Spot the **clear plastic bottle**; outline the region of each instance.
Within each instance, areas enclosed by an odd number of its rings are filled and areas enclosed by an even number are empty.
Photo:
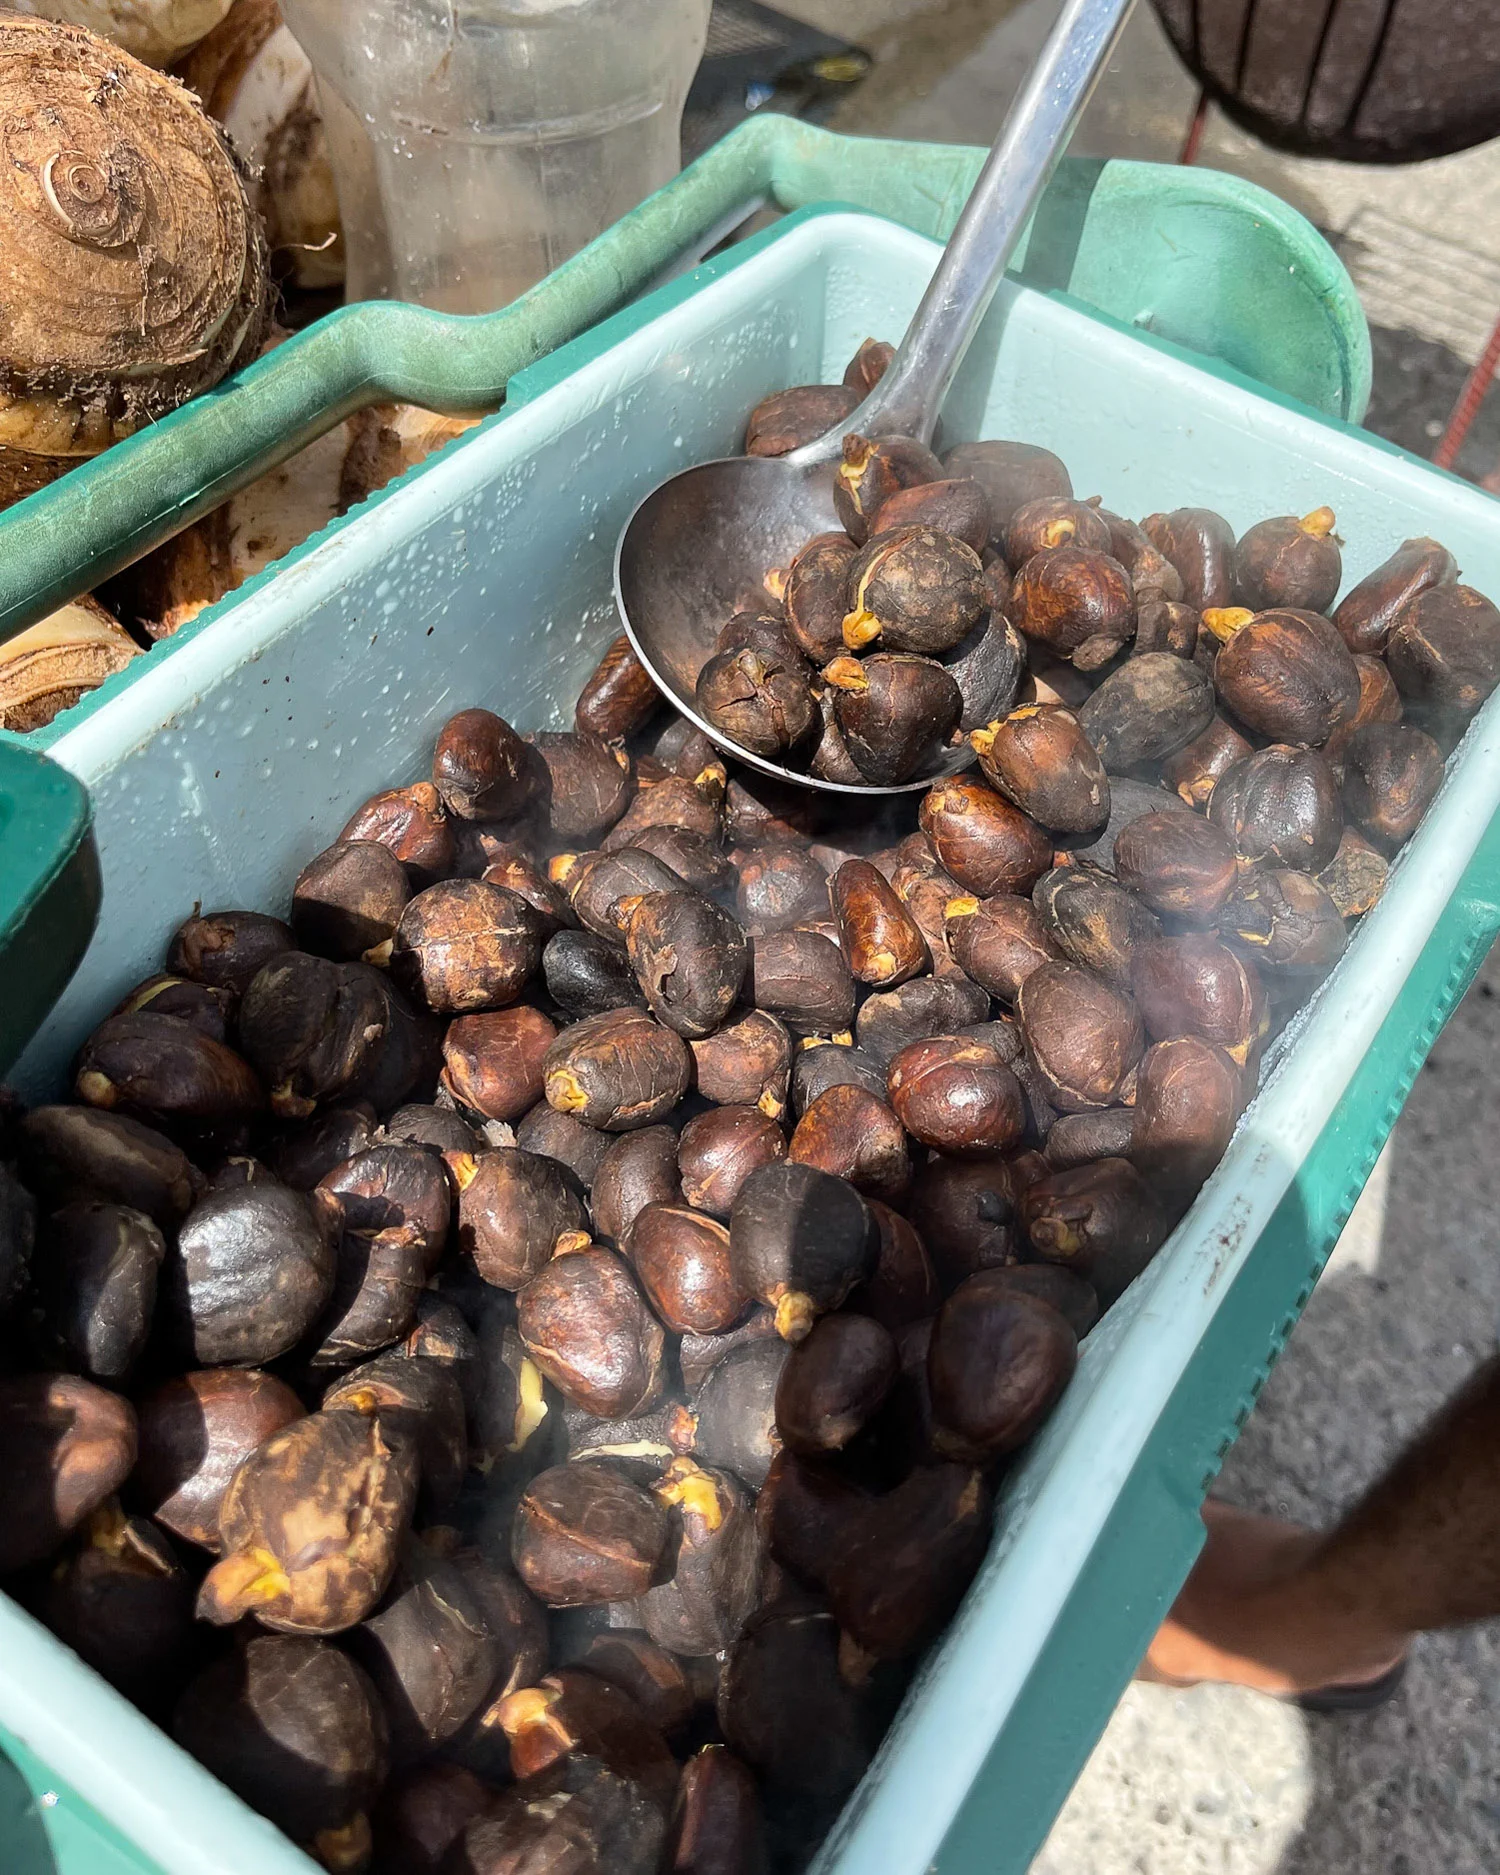
[[[347,242],[349,299],[396,297],[451,311],[489,311],[511,301],[678,171],[682,106],[704,47],[711,0],[282,0],[283,13],[317,72]]]

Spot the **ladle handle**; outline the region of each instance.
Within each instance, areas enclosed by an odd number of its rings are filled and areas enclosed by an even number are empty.
[[[839,455],[842,436],[852,430],[871,435],[904,435],[929,443],[946,394],[1002,277],[1004,269],[1130,11],[1133,0],[1068,0],[1027,80],[1014,101],[893,363],[865,402],[833,432],[795,454],[796,461],[826,460]]]

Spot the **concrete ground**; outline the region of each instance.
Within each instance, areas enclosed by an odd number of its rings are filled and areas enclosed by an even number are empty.
[[[1032,1875],[1484,1875],[1500,1866],[1500,1623],[1422,1641],[1396,1701],[1368,1717],[1315,1719],[1239,1689],[1130,1688],[1035,1864]],[[1494,1148],[1500,1108],[1500,952],[1495,953],[1440,1040],[1330,1265],[1217,1487],[1230,1500],[1326,1526],[1494,1346],[1500,1319],[1500,1155]],[[1377,383],[1371,426],[1426,454],[1500,305],[1500,145],[1405,169],[1347,166],[1277,157],[1211,113],[1199,161],[1256,179],[1307,213],[1341,245],[1374,326]],[[867,45],[878,57],[873,74],[845,106],[836,127],[886,135],[988,143],[1057,9],[1050,0],[798,0],[779,0],[784,10]],[[1175,159],[1196,95],[1145,5],[1139,6],[1072,146],[1083,154]],[[1500,398],[1492,396],[1459,467],[1477,480],[1500,463]]]

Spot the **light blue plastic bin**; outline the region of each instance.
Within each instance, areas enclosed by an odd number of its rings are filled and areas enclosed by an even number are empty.
[[[100,935],[18,1072],[25,1093],[55,1094],[83,1036],[129,984],[157,966],[167,935],[195,902],[280,907],[296,872],[372,789],[421,774],[438,724],[458,706],[487,702],[528,730],[559,722],[614,625],[610,567],[618,528],[647,490],[677,466],[733,449],[749,407],[774,387],[836,375],[863,336],[898,334],[916,304],[937,252],[930,242],[867,216],[832,213],[804,219],[613,345],[610,329],[513,384],[507,413],[297,560],[56,740],[51,754],[91,787],[106,895]],[[1223,1163],[1154,1265],[1087,1342],[1075,1384],[1006,1490],[994,1550],[952,1628],[925,1665],[877,1761],[819,1862],[820,1875],[1024,1870],[1201,1539],[1196,1507],[1396,1114],[1415,1066],[1500,920],[1491,825],[1500,796],[1500,720],[1491,706],[1454,759],[1447,784],[1338,971],[1295,1025]],[[1006,287],[970,356],[944,419],[949,436],[1017,435],[1059,451],[1080,489],[1133,516],[1191,501],[1220,509],[1238,529],[1266,515],[1333,505],[1354,580],[1411,533],[1441,536],[1476,585],[1500,593],[1500,511],[1487,497],[1347,428],[1267,398],[1245,382],[1053,297]],[[87,1804],[166,1875],[310,1875],[312,1864],[249,1814],[18,1610],[0,1602],[0,1720],[66,1793],[63,1810]],[[114,1875],[114,1866],[59,1846],[64,1875]]]

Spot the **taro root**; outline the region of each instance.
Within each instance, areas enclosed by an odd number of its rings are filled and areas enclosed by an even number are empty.
[[[819,719],[804,659],[782,656],[765,647],[746,646],[722,651],[708,660],[697,675],[694,694],[700,713],[736,747],[769,759],[777,759],[802,746],[813,733]]]
[[[148,978],[127,993],[111,1013],[117,1015],[145,1012],[178,1017],[219,1043],[226,1041],[236,999],[230,991],[158,973]]]
[[[1082,731],[1110,772],[1151,766],[1165,760],[1202,733],[1214,719],[1214,685],[1195,664],[1165,652],[1150,652],[1131,658],[1101,684],[1078,712]]]
[[[845,1180],[867,1196],[899,1201],[911,1182],[907,1140],[902,1125],[885,1101],[855,1085],[835,1085],[825,1090],[804,1111],[791,1138],[789,1157],[796,1164],[815,1168]]]
[[[1108,553],[1066,545],[1032,557],[1016,574],[1013,586],[1010,617],[1021,633],[1065,658],[1094,639],[1123,646],[1134,633],[1135,601],[1129,575]]]
[[[1317,881],[1328,894],[1341,916],[1347,919],[1361,916],[1373,908],[1383,893],[1389,869],[1385,858],[1354,829],[1346,827],[1334,858],[1317,876]]]
[[[589,1188],[612,1143],[610,1137],[553,1108],[542,1098],[517,1124],[515,1130],[516,1144],[526,1151],[556,1160],[568,1169],[585,1189]]]
[[[879,1660],[899,1660],[915,1654],[933,1641],[952,1617],[984,1557],[992,1531],[993,1503],[981,1473],[961,1463],[920,1466],[890,1493],[873,1504],[833,1559],[826,1578],[831,1607],[846,1634],[867,1654]],[[1015,1324],[1001,1325],[998,1358],[1013,1370],[1024,1358]]]
[[[588,931],[564,930],[550,938],[542,954],[541,964],[548,995],[568,1014],[578,1018],[603,1014],[630,1005],[644,1005],[644,995],[620,945]]]
[[[933,657],[957,646],[985,610],[985,592],[979,555],[963,541],[929,527],[914,526],[875,536],[850,565],[847,578],[848,608],[842,624],[844,644],[850,651],[861,651],[878,639],[885,650]]]
[[[328,1109],[302,1124],[281,1129],[268,1154],[268,1165],[280,1181],[295,1190],[309,1193],[326,1174],[372,1144],[379,1125],[374,1110],[367,1102],[357,1102]]]
[[[1394,852],[1413,834],[1443,781],[1443,752],[1430,737],[1410,725],[1375,723],[1358,729],[1349,741],[1344,760],[1343,804],[1362,833],[1387,852]]]
[[[722,1745],[710,1744],[701,1749],[684,1765],[670,1825],[663,1866],[671,1875],[764,1875],[766,1853],[759,1798],[754,1778],[743,1762]]]
[[[0,1522],[0,1574],[45,1561],[99,1504],[120,1488],[133,1467],[137,1451],[136,1417],[130,1405],[118,1396],[72,1375],[36,1373],[0,1377],[0,1476],[3,1480],[4,1517]]]
[[[1342,766],[1349,743],[1354,733],[1368,724],[1401,722],[1405,708],[1383,658],[1356,653],[1354,659],[1360,686],[1359,701],[1353,714],[1340,723],[1324,746],[1323,752],[1331,764]]]
[[[1357,707],[1360,695],[1359,676],[1345,643],[1327,619],[1314,612],[1282,608],[1259,613],[1233,631],[1215,659],[1213,682],[1223,702],[1245,725],[1276,742],[1320,746]]]
[[[663,1382],[664,1333],[650,1310],[626,1260],[615,1252],[590,1245],[555,1257],[517,1296],[518,1328],[533,1361],[567,1398],[599,1418],[617,1418],[641,1411],[659,1395]]]
[[[677,1135],[670,1126],[655,1125],[612,1140],[595,1176],[590,1199],[595,1229],[600,1237],[623,1244],[637,1215],[650,1204],[674,1204],[680,1196]]]
[[[175,1250],[163,1265],[160,1282],[164,1318],[195,1365],[259,1365],[291,1350],[318,1318],[334,1293],[335,1250],[304,1197],[269,1178],[204,1196],[179,1229]]]
[[[382,1795],[374,1819],[380,1875],[439,1875],[443,1859],[471,1823],[483,1818],[494,1804],[494,1791],[463,1766],[438,1761],[417,1767],[391,1781]]]
[[[1220,777],[1253,750],[1250,742],[1222,716],[1216,714],[1204,730],[1162,763],[1162,777],[1191,809],[1205,810]]]
[[[1420,536],[1406,541],[1377,568],[1354,586],[1332,614],[1333,622],[1353,654],[1383,654],[1390,631],[1406,605],[1426,590],[1456,581],[1457,569],[1453,556],[1435,540]]]
[[[169,945],[166,965],[168,972],[242,995],[260,970],[278,956],[297,947],[291,928],[280,920],[252,911],[229,910],[192,917],[177,929]]]
[[[1110,814],[1109,784],[1103,765],[1073,712],[1060,706],[1027,705],[969,735],[986,781],[1038,824],[1054,834],[1091,834],[1102,830]]]
[[[558,1032],[555,1024],[538,1010],[522,1004],[509,1009],[462,1016],[449,1024],[443,1043],[444,1069],[441,1084],[461,1106],[495,1121],[509,1122],[517,1119],[543,1097],[543,1060]]]
[[[755,1617],[731,1650],[719,1685],[718,1718],[728,1745],[752,1766],[773,1792],[786,1791],[817,1801],[832,1813],[854,1789],[869,1762],[880,1733],[879,1714],[867,1696],[850,1685],[839,1670],[839,1623],[823,1611],[782,1612],[772,1608]]]
[[[148,1709],[162,1704],[166,1690],[176,1682],[194,1647],[193,1582],[167,1541],[146,1520],[125,1516],[115,1504],[104,1504],[91,1515],[80,1546],[55,1567],[45,1590],[42,1612],[47,1625],[91,1667],[138,1704]]]
[[[977,554],[986,548],[991,534],[991,510],[988,497],[979,481],[967,477],[928,482],[894,492],[881,505],[869,530],[871,539],[907,527],[922,527],[959,540]]]
[[[686,829],[659,825],[642,828],[635,837],[634,851],[647,852],[674,871],[684,884],[711,895],[727,892],[734,886],[737,876],[733,865],[710,838]]]
[[[844,438],[842,460],[834,476],[833,499],[838,518],[853,541],[862,547],[871,536],[873,521],[886,501],[900,489],[943,480],[943,466],[927,446],[906,437],[871,439],[854,432]]]
[[[1019,505],[1004,528],[1004,557],[1012,569],[1019,569],[1034,555],[1070,545],[1100,553],[1112,553],[1112,534],[1107,520],[1095,506],[1066,496],[1050,495],[1035,498]]]
[[[1128,1107],[1118,1107],[1061,1116],[1048,1131],[1043,1153],[1047,1166],[1054,1171],[1061,1171],[1102,1158],[1125,1156],[1130,1151],[1135,1109]]]
[[[340,961],[354,960],[390,944],[411,892],[404,866],[386,846],[370,841],[342,841],[316,856],[300,873],[293,889],[291,922],[301,948]],[[370,959],[379,963],[388,952]]]
[[[1076,1338],[1064,1317],[1048,1304],[1011,1286],[999,1270],[982,1270],[959,1284],[937,1313],[928,1354],[928,1379],[935,1419],[934,1444],[943,1456],[971,1463],[985,1463],[1024,1444],[1046,1416],[1071,1377],[1076,1363]]]
[[[379,1419],[382,1435],[394,1451],[404,1445],[416,1455],[420,1477],[419,1512],[425,1521],[450,1510],[462,1484],[468,1459],[464,1400],[456,1378],[444,1363],[389,1351],[354,1368],[328,1388],[322,1400],[322,1412],[348,1412]]]
[[[1018,1142],[1025,1126],[1022,1092],[1013,1073],[988,1044],[956,1036],[940,1036],[917,1041],[895,1055],[888,1069],[889,1102],[908,1135],[934,1150],[959,1157],[1004,1150]]]
[[[486,1282],[508,1290],[518,1289],[540,1271],[558,1248],[585,1237],[588,1215],[575,1185],[559,1162],[516,1148],[503,1148],[477,1155],[449,1154],[446,1160],[458,1186],[458,1243]]]
[[[1147,1265],[1167,1235],[1167,1225],[1149,1188],[1131,1163],[1122,1158],[1101,1160],[1039,1180],[1020,1199],[1020,1216],[1032,1249],[1041,1260],[1062,1264],[1089,1279],[1107,1307]]]
[[[723,1105],[693,1118],[682,1129],[677,1156],[685,1203],[716,1218],[727,1220],[740,1187],[753,1170],[786,1157],[786,1139],[778,1123],[756,1105]]]
[[[516,1571],[533,1594],[550,1607],[586,1606],[624,1600],[645,1592],[657,1580],[666,1562],[670,1525],[669,1509],[650,1493],[606,1465],[578,1463],[545,1470],[530,1482],[517,1509],[511,1542]]]
[[[436,789],[427,781],[406,788],[387,790],[373,796],[356,811],[339,834],[339,842],[375,842],[389,849],[404,867],[416,890],[445,878],[454,868],[454,837]]]
[[[282,1632],[331,1635],[359,1622],[376,1606],[390,1583],[416,1496],[419,1469],[415,1448],[405,1439],[388,1442],[379,1417],[333,1410],[312,1414],[275,1433],[240,1464],[219,1504],[219,1534],[222,1556],[199,1588],[198,1617],[226,1627],[252,1612],[263,1625]]]
[[[1275,517],[1252,526],[1237,542],[1233,564],[1234,602],[1257,612],[1279,607],[1293,607],[1325,615],[1330,612],[1342,578],[1342,557],[1334,531],[1335,515],[1325,505],[1298,519],[1294,516]]]
[[[879,652],[862,660],[845,655],[832,660],[822,673],[824,683],[834,689],[834,717],[846,751],[866,783],[893,787],[915,775],[955,729],[962,711],[962,697],[955,680],[941,665],[921,656]]]
[[[885,1066],[872,1055],[847,1043],[811,1038],[799,1052],[792,1072],[791,1093],[793,1110],[799,1118],[829,1088],[840,1085],[859,1086],[881,1100],[885,1095]]]
[[[672,1110],[687,1089],[692,1075],[692,1055],[681,1036],[643,1011],[622,1008],[580,1021],[560,1034],[544,1058],[545,1095],[551,1105],[607,1132],[623,1132],[650,1125]]]
[[[848,572],[857,550],[842,533],[816,537],[794,557],[788,572],[785,595],[786,624],[801,653],[820,667],[844,649],[843,627]]]
[[[1141,575],[1131,572],[1138,591],[1137,626],[1133,642],[1133,655],[1167,653],[1185,660],[1193,658],[1201,631],[1200,615],[1195,609],[1185,604],[1141,593]],[[1175,570],[1168,566],[1166,570],[1176,579]]]
[[[1017,1014],[1030,1059],[1041,1079],[1048,1098],[1060,1111],[1077,1112],[1116,1104],[1128,1076],[1140,1057],[1144,1045],[1141,1018],[1134,1002],[1085,969],[1069,963],[1047,963],[1028,976],[1017,999]]]
[[[959,444],[945,454],[942,464],[949,476],[971,477],[979,481],[991,502],[992,538],[996,545],[1016,510],[1027,501],[1048,496],[1070,496],[1073,490],[1066,466],[1053,452],[1032,444],[1008,440],[989,440]]]
[[[731,1266],[728,1228],[685,1205],[653,1203],[635,1216],[625,1241],[626,1254],[658,1318],[674,1333],[714,1334],[731,1329],[748,1308],[750,1298],[736,1283]]]
[[[869,996],[859,1011],[855,1032],[860,1048],[884,1067],[907,1045],[929,1036],[954,1033],[988,1016],[988,995],[976,985],[960,979],[937,979],[917,978],[893,991]]]
[[[1186,934],[1159,938],[1140,947],[1132,976],[1134,994],[1149,1036],[1158,1041],[1191,1034],[1223,1050],[1241,1067],[1247,1066],[1266,1031],[1266,997],[1255,965],[1241,958],[1210,934]]]
[[[628,957],[653,1015],[670,1030],[683,1037],[696,1038],[714,1032],[735,1004],[746,973],[748,953],[744,931],[730,914],[697,892],[681,890],[646,894],[629,910],[626,931]]]
[[[312,1367],[338,1366],[384,1348],[410,1330],[419,1300],[446,1247],[451,1209],[448,1177],[438,1157],[418,1146],[386,1144],[361,1152],[326,1176],[317,1189],[338,1199],[343,1222],[333,1296],[315,1331],[316,1344],[308,1356]]]
[[[807,1457],[842,1450],[880,1408],[896,1379],[898,1362],[895,1344],[887,1330],[872,1319],[843,1311],[823,1316],[792,1351],[781,1370],[776,1396],[777,1429],[786,1447]]]
[[[218,1517],[221,1500],[240,1462],[274,1434],[304,1416],[303,1405],[289,1387],[272,1375],[252,1369],[219,1368],[188,1373],[164,1383],[141,1401],[139,1408],[139,1458],[133,1486],[143,1507],[172,1534],[217,1554],[220,1546]]]
[[[856,980],[881,988],[897,985],[927,969],[931,961],[926,941],[887,881],[866,860],[846,860],[829,882],[828,892],[839,928],[841,949]]]
[[[755,938],[751,945],[751,959],[745,987],[756,1007],[798,1028],[828,1034],[849,1029],[857,1007],[854,977],[837,945],[814,933],[793,928]]]
[[[1120,883],[1137,894],[1158,913],[1197,923],[1212,922],[1236,881],[1236,851],[1222,831],[1197,817],[1155,811],[1130,823],[1119,833],[1114,846],[1115,872]]]
[[[1264,967],[1324,973],[1338,961],[1347,945],[1347,929],[1327,891],[1307,874],[1286,870],[1266,869],[1246,877],[1225,902],[1218,919],[1217,931],[1226,944]]]
[[[776,842],[753,849],[739,861],[735,909],[744,928],[756,937],[791,926],[828,905],[828,881],[823,869],[805,847]]]
[[[238,1054],[177,1017],[144,1013],[110,1017],[90,1036],[79,1055],[75,1087],[79,1099],[91,1107],[157,1121],[171,1128],[213,1130],[242,1124],[263,1110],[266,1096],[254,1069]]]
[[[1041,827],[985,784],[974,780],[952,779],[936,782],[923,798],[918,820],[944,870],[968,891],[984,898],[1002,892],[1027,893],[1053,862],[1053,844]]]
[[[43,1228],[33,1284],[39,1334],[48,1355],[93,1380],[107,1383],[125,1378],[142,1353],[151,1328],[159,1271],[166,1254],[165,1240],[155,1223],[141,1212],[103,1201],[82,1199],[51,1214]]]
[[[878,1246],[878,1234],[866,1204],[850,1182],[808,1164],[787,1162],[759,1168],[742,1186],[730,1217],[731,1264],[737,1284],[750,1295],[777,1310],[777,1329],[788,1341],[804,1338],[818,1315],[840,1306],[854,1286],[872,1272]]]
[[[174,1227],[192,1206],[200,1177],[180,1148],[156,1130],[127,1117],[83,1106],[49,1105],[36,1108],[22,1118],[20,1130],[20,1164],[27,1186],[45,1202],[57,1206],[76,1197],[91,1196],[144,1212],[165,1230]]]
[[[1158,1042],[1144,1055],[1139,1073],[1132,1137],[1126,1153],[1147,1180],[1171,1192],[1185,1194],[1195,1191],[1218,1163],[1228,1145],[1244,1103],[1244,1077],[1223,1051],[1193,1035]]]
[[[984,990],[1006,1002],[1013,1003],[1023,980],[1039,965],[1059,955],[1030,899],[1002,892],[986,899],[963,895],[949,900],[946,909],[946,932],[950,953],[967,976]]]
[[[297,1635],[252,1635],[235,1650],[210,1666],[191,1683],[176,1706],[173,1729],[179,1742],[236,1794],[334,1871],[360,1868],[370,1853],[370,1829],[366,1814],[386,1778],[387,1728],[380,1702],[363,1671],[338,1648]]]
[[[775,1016],[760,1010],[749,1010],[711,1036],[691,1041],[697,1089],[708,1100],[725,1105],[755,1105],[770,1118],[779,1119],[786,1107],[791,1063],[791,1040],[783,1023]]]
[[[931,1263],[920,1237],[911,1222],[882,1203],[871,1199],[868,1204],[879,1233],[879,1250],[874,1272],[850,1294],[850,1304],[860,1315],[867,1316],[894,1333],[912,1322],[934,1314],[939,1298]]]
[[[1335,854],[1344,821],[1337,780],[1328,761],[1317,751],[1274,744],[1250,754],[1227,771],[1215,787],[1209,806],[1209,820],[1229,837],[1242,864],[1250,866],[1266,863],[1317,873]]]
[[[862,399],[858,392],[845,385],[818,385],[797,386],[773,393],[756,405],[749,417],[744,446],[747,456],[781,456],[820,438],[851,414]]]
[[[351,1647],[376,1686],[390,1725],[392,1756],[397,1765],[413,1763],[454,1738],[487,1697],[501,1663],[501,1650],[460,1570],[448,1561],[426,1557],[415,1566],[413,1577],[375,1614],[367,1618],[350,1636]]]
[[[1090,866],[1076,865],[1046,873],[1034,889],[1032,901],[1049,944],[1067,960],[1093,970],[1116,989],[1130,990],[1134,957],[1141,946],[1161,934],[1160,922],[1137,897],[1114,879]]]
[[[429,888],[411,901],[397,926],[391,959],[392,974],[404,989],[438,1013],[459,1014],[501,1006],[515,1000],[541,960],[542,924],[535,910],[516,894],[480,880],[453,879]]]
[[[625,811],[636,789],[632,763],[625,751],[596,736],[584,733],[542,732],[529,739],[547,769],[548,816],[552,837],[560,842],[588,844],[612,826]]]
[[[653,1489],[657,1499],[673,1513],[680,1532],[672,1578],[649,1589],[635,1605],[641,1623],[653,1640],[679,1654],[689,1656],[714,1655],[733,1644],[758,1604],[761,1584],[762,1544],[749,1494],[738,1480],[726,1472],[702,1468],[691,1458],[674,1459]]]
[[[450,718],[437,734],[431,777],[447,811],[463,821],[493,821],[513,818],[531,805],[544,769],[535,754],[509,724],[489,711],[472,707]]]
[[[756,1333],[725,1353],[708,1371],[693,1402],[693,1454],[700,1463],[731,1471],[753,1489],[760,1487],[781,1444],[776,1428],[775,1399],[781,1371],[791,1350],[779,1335]]]
[[[1016,704],[1027,665],[1026,642],[1002,612],[995,608],[981,618],[966,637],[942,659],[943,666],[959,688],[961,705],[958,728],[965,732],[976,730],[1009,712]]]
[[[1200,508],[1187,508],[1149,516],[1141,523],[1143,531],[1181,576],[1184,601],[1198,610],[1229,605],[1232,594],[1235,537],[1228,523],[1214,511]]]

